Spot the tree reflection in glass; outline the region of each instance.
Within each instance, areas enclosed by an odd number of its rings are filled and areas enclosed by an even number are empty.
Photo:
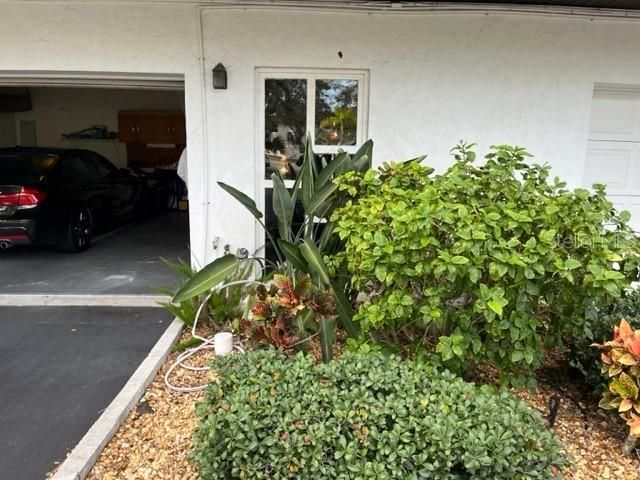
[[[295,179],[303,158],[306,129],[306,109],[307,81],[303,79],[266,79],[265,87],[265,178],[269,179],[274,171],[279,171],[284,179]]]
[[[356,145],[357,121],[358,87],[358,80],[316,80],[315,117],[315,145]]]

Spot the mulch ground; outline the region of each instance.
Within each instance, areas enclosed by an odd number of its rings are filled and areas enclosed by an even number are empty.
[[[91,480],[132,480],[171,479],[194,480],[198,478],[197,471],[188,459],[191,443],[192,432],[196,422],[194,408],[195,404],[203,398],[204,393],[174,393],[164,386],[164,373],[178,354],[172,354],[147,390],[137,407],[129,416],[102,454],[87,478]],[[570,385],[552,386],[541,384],[536,391],[514,390],[515,394],[546,417],[549,410],[549,399],[555,395],[561,398],[555,424],[552,429],[573,459],[573,465],[563,471],[565,479],[576,480],[640,480],[640,458],[626,458],[620,452],[625,436],[624,426],[617,422],[615,417],[598,409],[597,401]],[[211,374],[179,370],[173,378],[173,383],[186,386],[214,380]],[[193,365],[206,365],[211,359],[211,351],[194,358]]]

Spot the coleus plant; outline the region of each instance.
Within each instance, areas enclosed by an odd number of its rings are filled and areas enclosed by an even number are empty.
[[[329,290],[319,288],[315,285],[310,276],[298,271],[294,278],[280,274],[274,275],[273,281],[266,284],[259,284],[252,293],[249,300],[252,305],[248,319],[242,322],[245,332],[256,341],[273,345],[281,349],[288,350],[302,344],[315,335],[324,335],[322,331],[326,328],[332,333],[335,329],[336,316],[333,296]],[[331,359],[331,348],[334,338],[329,341],[320,341],[324,361]]]
[[[640,330],[633,330],[628,322],[623,319],[618,327],[614,327],[614,339],[601,345],[597,344],[592,344],[601,350],[602,372],[610,378],[609,390],[603,396],[599,404],[600,407],[609,410],[617,410],[630,428],[630,436],[637,439],[640,435]]]

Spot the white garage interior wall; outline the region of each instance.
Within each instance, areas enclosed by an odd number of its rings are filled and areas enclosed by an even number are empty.
[[[103,155],[118,167],[127,167],[126,145],[115,140],[64,139],[61,134],[74,132],[98,125],[104,125],[111,131],[118,132],[118,111],[123,110],[184,110],[184,93],[180,91],[83,88],[44,87],[29,88],[31,96],[32,110],[15,114],[15,124],[14,131],[18,132],[14,145],[31,146],[20,135],[20,123],[27,121],[35,122],[37,146],[85,149],[95,151]]]
[[[607,185],[608,196],[618,209],[631,211],[632,215],[631,224],[640,233],[640,89],[626,88],[617,89],[610,87],[596,89],[594,93],[584,176],[584,186],[590,186],[594,183],[602,183]]]
[[[14,113],[0,113],[0,148],[4,147],[8,147],[15,146],[17,141],[15,118]]]

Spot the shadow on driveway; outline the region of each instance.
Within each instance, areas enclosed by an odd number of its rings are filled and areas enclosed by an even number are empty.
[[[0,477],[13,480],[39,480],[55,466],[54,462],[63,460],[121,389],[172,320],[171,316],[162,309],[151,308],[73,307],[1,307],[0,315]]]

